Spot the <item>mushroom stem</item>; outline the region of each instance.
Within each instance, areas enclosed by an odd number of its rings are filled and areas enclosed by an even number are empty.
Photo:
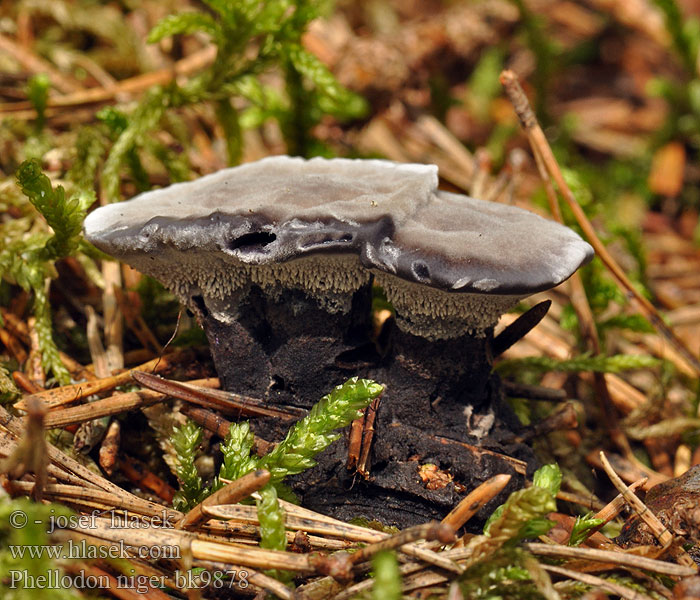
[[[427,430],[461,439],[485,436],[504,417],[514,425],[506,410],[491,407],[499,396],[498,380],[491,375],[493,358],[493,328],[501,315],[518,302],[521,296],[451,292],[406,281],[383,272],[375,277],[395,309],[397,317],[392,321],[391,346],[381,379],[387,386],[380,422],[414,423],[418,416],[422,425]],[[506,412],[498,419],[494,419],[495,413]]]
[[[387,388],[380,411],[378,428],[391,422],[418,423],[428,431],[458,439],[476,441],[487,435],[494,440],[502,428],[504,433],[518,427],[511,412],[501,401],[500,381],[492,373],[492,354],[493,328],[488,328],[479,337],[466,333],[454,338],[432,341],[412,334],[394,326],[391,344],[390,359],[382,376]]]
[[[291,479],[290,483],[304,505],[342,519],[350,519],[358,516],[406,526],[440,516],[460,498],[458,490],[464,481],[472,485],[500,473],[510,473],[517,485],[521,485],[525,473],[535,462],[532,451],[525,445],[507,442],[520,427],[504,399],[498,376],[492,373],[492,352],[493,328],[482,329],[479,335],[464,333],[456,337],[434,341],[405,331],[393,319],[384,325],[389,329],[389,350],[380,365],[362,371],[362,375],[386,384],[376,416],[372,445],[363,478],[359,478],[345,467],[349,443],[344,437],[317,458],[318,467]],[[420,466],[433,463],[454,478],[454,483],[431,489],[419,476]]]
[[[237,319],[226,322],[206,311],[198,310],[209,340],[216,368],[224,389],[261,397],[274,404],[291,404],[309,408],[338,383],[354,374],[355,361],[372,348],[369,337],[370,321],[371,286],[367,284],[347,296],[351,299],[348,311],[329,312],[312,296],[299,289],[272,289],[251,285],[239,294],[236,307]]]

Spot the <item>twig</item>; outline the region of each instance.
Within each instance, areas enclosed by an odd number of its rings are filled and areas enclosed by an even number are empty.
[[[31,394],[39,393],[45,389],[38,385],[30,379],[26,374],[21,371],[14,371],[12,374],[13,379],[17,386],[22,390]]]
[[[567,395],[566,390],[536,385],[532,385],[514,381],[503,380],[501,384],[507,396],[528,399],[538,401],[558,402],[566,399]]]
[[[361,450],[362,442],[362,434],[366,412],[366,408],[359,410],[360,416],[351,423],[348,441],[348,454],[346,467],[349,471],[356,470]]]
[[[92,306],[88,305],[84,308],[87,316],[87,325],[86,329],[88,345],[94,370],[95,375],[100,378],[107,378],[112,374],[103,344],[100,337],[99,332],[96,313]]]
[[[102,261],[102,273],[105,283],[105,288],[102,295],[106,357],[110,372],[124,367],[123,342],[124,319],[117,301],[116,289],[122,287],[121,271],[119,263],[110,261]],[[103,204],[108,203],[104,199]]]
[[[12,312],[3,307],[0,307],[0,314],[8,331],[13,335],[22,341],[22,343],[28,346],[30,342],[29,331],[26,323],[25,323]],[[64,352],[59,352],[59,356],[61,360],[70,372],[74,379],[85,379],[90,380],[96,377],[75,360]]]
[[[664,48],[669,48],[672,43],[671,36],[665,24],[663,14],[655,3],[642,0],[628,0],[624,1],[606,0],[592,0],[591,4],[602,11],[608,13],[625,27],[639,31],[653,40]]]
[[[194,560],[212,561],[238,565],[260,569],[281,569],[310,574],[314,572],[310,555],[303,555],[286,552],[245,547],[232,543],[211,540],[188,531],[161,527],[139,528],[112,528],[110,519],[98,518],[91,521],[91,527],[83,532],[91,536],[111,543],[121,549],[127,548],[132,552],[138,553],[141,548],[147,549],[155,546],[164,551],[171,551],[182,556],[190,555]]]
[[[209,519],[209,517],[203,509],[203,507],[221,504],[234,504],[247,497],[254,492],[260,489],[270,481],[270,472],[264,469],[258,469],[239,478],[213,493],[192,509],[176,524],[176,528],[181,529],[191,529],[200,523]]]
[[[483,198],[485,195],[485,191],[490,173],[491,159],[490,152],[485,148],[478,148],[475,153],[474,158],[474,174],[471,187],[469,193],[476,198]]]
[[[159,581],[159,579],[150,580],[148,577],[144,577],[141,583],[146,585],[140,585],[138,590],[125,586],[123,582],[110,573],[88,562],[83,562],[65,561],[62,567],[70,573],[84,578],[86,574],[90,577],[95,577],[94,581],[106,582],[106,585],[100,587],[106,591],[109,590],[113,595],[121,600],[156,600],[169,600],[172,597],[152,585],[151,581]]]
[[[357,472],[365,479],[369,477],[369,473],[367,469],[367,465],[370,451],[375,432],[374,425],[378,408],[381,401],[381,393],[366,407],[363,425],[363,430],[361,448],[359,459],[357,467]]]
[[[594,515],[594,518],[603,520],[604,522],[601,526],[615,518],[623,510],[627,504],[623,495],[619,494],[611,501]],[[645,477],[631,484],[628,488],[632,493],[638,488],[643,488],[648,480],[649,479]]]
[[[0,475],[6,475],[11,478],[18,479],[26,473],[33,473],[35,480],[31,492],[33,498],[37,502],[41,500],[48,480],[47,465],[48,464],[46,443],[44,439],[43,424],[45,409],[39,401],[33,400],[28,405],[28,414],[26,428],[19,442],[10,456],[0,462]]]
[[[544,317],[552,304],[552,300],[546,300],[539,303],[520,316],[513,322],[504,328],[494,339],[492,343],[492,350],[494,358],[500,355],[530,332],[533,328],[537,326]]]
[[[121,439],[121,426],[119,420],[112,420],[108,427],[99,449],[99,466],[106,472],[108,476],[112,476],[117,460],[117,456]]]
[[[36,318],[31,316],[28,320],[28,326],[30,337],[30,349],[27,360],[26,367],[30,380],[41,388],[45,388],[46,376],[43,368],[42,359],[42,354],[38,332],[36,328]]]
[[[45,73],[48,77],[51,84],[58,90],[64,93],[78,92],[83,88],[78,81],[64,75],[51,64],[17,44],[5,35],[0,34],[0,51],[5,52],[15,58],[20,65],[32,73]]]
[[[546,191],[551,211],[556,220],[563,224],[563,219],[554,188],[550,180],[550,176],[555,180],[561,193],[570,204],[575,204],[585,220],[585,215],[576,202],[562,175],[556,160],[515,74],[511,71],[503,71],[501,75],[501,81],[525,132],[533,151],[540,176]],[[585,291],[580,274],[576,271],[569,280],[570,299],[578,318],[581,334],[589,349],[595,354],[599,354],[601,349],[595,321]],[[619,421],[613,404],[605,375],[601,373],[593,373],[597,399],[607,427],[613,441],[631,461],[635,459],[628,440],[619,426]],[[591,225],[588,237],[592,236],[600,243]]]
[[[474,158],[467,148],[435,117],[427,115],[421,115],[416,122],[416,126],[438,147],[446,152],[459,166],[465,177],[470,179],[474,176],[475,165]]]
[[[697,574],[697,567],[683,566],[634,554],[629,554],[622,551],[616,551],[593,549],[531,542],[524,544],[525,548],[535,554],[542,556],[580,559],[598,562],[610,563],[627,567],[638,568],[675,577],[685,577]]]
[[[535,437],[541,437],[555,431],[572,430],[577,429],[579,424],[574,402],[566,402],[557,406],[555,410],[546,417],[533,425],[527,427],[518,435],[514,435],[508,438],[517,443],[523,443]]]
[[[460,501],[457,505],[447,516],[443,518],[442,523],[450,526],[456,531],[460,529],[468,521],[487,503],[499,494],[505,487],[511,479],[511,474],[498,474],[484,482]]]
[[[662,336],[667,339],[676,350],[686,358],[695,371],[696,376],[700,376],[700,361],[672,331],[667,327],[658,311],[635,287],[598,237],[595,230],[568,187],[544,134],[534,116],[515,74],[507,70],[501,73],[500,79],[514,107],[522,126],[540,150],[547,170],[556,182],[560,192],[572,211],[579,225],[599,257],[625,290],[628,298],[634,298],[638,303],[643,313]]]
[[[91,491],[99,491],[110,494],[114,498],[112,506],[119,506],[129,503],[129,509],[137,513],[137,510],[148,511],[144,514],[158,514],[164,507],[134,495],[85,467],[52,445],[48,443],[46,445],[49,458],[57,467],[49,466],[66,471],[67,478],[80,480],[80,484]],[[22,435],[23,427],[23,420],[10,414],[0,405],[0,424],[8,430],[16,439]],[[74,488],[77,486],[73,485],[68,487]],[[52,486],[48,483],[47,489]],[[34,484],[28,483],[30,487]]]
[[[296,597],[293,591],[283,583],[273,578],[258,572],[250,567],[241,568],[237,568],[229,563],[200,560],[197,565],[213,571],[236,573],[239,577],[244,570],[248,582],[271,593],[284,600],[294,600]]]
[[[421,574],[430,578],[428,583],[423,583],[419,585],[411,585],[411,581],[407,576],[418,572],[424,570],[425,566],[421,563],[412,562],[403,564],[399,568],[399,572],[403,578],[403,588],[406,592],[409,588],[422,587],[447,581],[447,577],[442,573],[431,571]],[[341,591],[335,596],[333,596],[333,600],[347,600],[355,596],[362,591],[370,588],[373,584],[373,579],[366,579]],[[463,560],[471,555],[472,549],[461,547],[445,551],[440,553],[440,556],[455,561]],[[305,586],[304,591],[311,590],[314,584],[310,584],[309,586]],[[327,593],[322,597],[327,597],[331,594]]]
[[[599,525],[587,531],[586,540],[590,540],[591,536],[599,531],[608,523],[618,516],[627,505],[623,496],[620,494],[599,510],[593,517],[602,521]],[[636,481],[629,486],[630,491],[634,491],[638,488],[643,487],[647,482],[649,478],[645,477]],[[559,498],[562,493],[561,490],[556,497]]]
[[[100,337],[96,313],[89,304],[85,309],[87,316],[87,334],[88,346],[96,375],[101,378],[109,377],[112,373],[112,364]],[[105,417],[99,417],[83,422],[74,433],[73,446],[76,451],[86,452],[102,439],[109,424],[109,419]],[[107,457],[108,463],[111,459]]]
[[[369,543],[380,541],[390,536],[372,529],[346,523],[289,503],[281,503],[286,513],[285,527],[292,531],[303,531],[307,533],[339,538],[350,543],[358,542]],[[239,504],[228,504],[224,505],[203,505],[203,510],[208,517],[222,520],[259,525],[257,510],[255,506]]]
[[[158,341],[154,334],[146,323],[140,312],[140,303],[131,302],[123,290],[119,287],[115,286],[113,289],[118,307],[128,327],[139,340],[143,347],[153,350],[155,354],[162,354],[163,348]],[[135,292],[129,292],[129,294],[135,294]]]
[[[134,370],[131,374],[137,382],[144,386],[180,399],[210,408],[214,408],[229,413],[234,413],[238,415],[263,416],[271,416],[287,421],[296,420],[306,415],[306,411],[291,408],[279,409],[269,408],[261,400],[224,391],[197,387],[190,384],[169,380],[138,370]]]
[[[27,353],[17,337],[4,327],[0,328],[0,342],[7,348],[21,366],[27,358]]]
[[[626,600],[652,600],[650,596],[627,587],[598,577],[551,565],[542,564],[541,566],[544,570],[577,580],[587,584],[591,586],[595,589],[600,589],[617,595]]]
[[[35,397],[43,402],[47,408],[51,409],[61,405],[78,401],[94,394],[107,391],[121,385],[131,382],[133,371],[149,371],[155,369],[159,371],[165,370],[175,364],[189,360],[192,355],[189,351],[177,351],[152,360],[133,368],[107,378],[78,383],[51,389],[24,398],[13,405],[20,410],[26,410],[27,402],[31,397]]]
[[[183,405],[180,411],[198,424],[219,436],[220,438],[225,439],[229,432],[232,423],[226,419],[211,411],[203,408],[187,405]],[[258,456],[263,456],[268,452],[273,449],[276,444],[254,435],[254,450]]]
[[[384,540],[370,544],[353,553],[350,557],[350,561],[355,564],[363,562],[375,554],[381,551],[401,548],[406,545],[421,539],[432,541],[436,540],[444,544],[454,542],[455,538],[454,529],[447,524],[443,523],[432,522],[408,528]],[[460,573],[464,570],[451,561],[445,561],[446,568],[452,571]]]
[[[176,490],[162,479],[147,469],[143,464],[125,454],[119,461],[119,470],[136,486],[152,490],[158,497],[169,505],[175,496]]]
[[[280,499],[279,502],[286,512],[288,517],[297,517],[301,519],[305,519],[311,522],[322,523],[334,526],[339,531],[343,531],[340,537],[347,537],[352,540],[370,543],[387,538],[389,534],[365,527],[344,522],[316,512],[298,505]]]
[[[646,396],[619,376],[608,373],[605,378],[610,390],[612,400],[620,412],[626,415],[648,402]],[[532,331],[528,336],[525,341],[546,355],[561,360],[569,358],[570,346],[562,340],[549,332],[543,331],[541,326]],[[522,356],[517,345],[506,350],[507,358],[518,358]],[[500,318],[503,323],[511,322],[516,318],[512,313],[507,313]],[[580,374],[582,379],[592,379],[592,374],[584,372]],[[547,322],[545,318],[543,324]]]
[[[695,563],[685,550],[675,545],[673,536],[658,518],[624,483],[613,469],[604,453],[600,451],[600,459],[607,474],[615,487],[649,528],[651,532],[663,547],[671,547],[671,551],[675,558],[682,564],[686,566],[695,566]]]
[[[592,492],[590,497],[575,493],[562,490],[558,491],[556,497],[557,499],[562,501],[580,505],[588,509],[598,509],[602,507],[602,503],[598,500]]]
[[[125,412],[156,403],[162,401],[167,396],[148,390],[118,394],[86,404],[52,411],[47,414],[44,422],[45,428],[50,429],[89,421],[95,419]]]
[[[632,463],[624,457],[616,454],[611,454],[617,472],[621,479],[629,484],[633,483],[642,478],[648,479],[643,488],[647,490],[655,485],[668,481],[669,476],[657,472],[652,469],[643,466],[637,463]],[[600,448],[594,448],[585,457],[587,463],[598,469],[604,470],[604,466],[600,458]]]
[[[463,442],[440,436],[430,436],[434,439],[445,445],[455,445],[466,449],[476,456],[492,456],[504,461],[510,465],[517,474],[525,475],[527,471],[527,465],[524,461],[484,448],[476,446]],[[391,424],[390,427],[396,426],[395,424]]]
[[[96,87],[58,96],[48,97],[46,115],[49,117],[56,114],[56,108],[66,108],[88,104],[102,103],[110,101],[120,94],[128,94],[140,92],[156,85],[165,85],[178,76],[190,74],[210,64],[215,58],[217,50],[215,45],[210,45],[177,62],[173,67],[139,75],[119,82],[116,86],[109,88]],[[13,119],[36,119],[36,112],[28,101],[0,104],[0,114],[12,114]]]
[[[287,502],[279,500],[287,515],[286,526],[291,529],[339,537],[345,540],[368,543],[372,545],[371,553],[381,548],[375,544],[387,543],[394,548],[403,539],[363,527],[346,523]],[[444,553],[437,553],[427,548],[410,543],[405,543],[399,548],[402,552],[438,567],[453,572],[461,572],[461,568],[452,561],[447,559]],[[237,505],[205,506],[205,512],[210,516],[228,520],[232,519],[250,523],[258,523],[257,514],[252,507]],[[349,560],[344,556],[342,564],[336,565],[338,570],[348,569],[359,559]],[[424,534],[425,530],[415,530],[410,535],[418,538]],[[443,528],[442,533],[447,533]],[[327,563],[326,567],[331,568]]]
[[[182,513],[155,503],[136,497],[122,489],[118,488],[119,492],[110,492],[78,485],[56,484],[48,483],[45,488],[45,497],[68,504],[77,504],[90,506],[101,509],[106,513],[115,510],[122,510],[127,515],[141,515],[155,520],[159,525],[163,525],[163,520],[171,523],[182,517]],[[30,482],[20,481],[12,481],[19,491],[29,492],[34,484]],[[117,514],[114,519],[120,518]]]

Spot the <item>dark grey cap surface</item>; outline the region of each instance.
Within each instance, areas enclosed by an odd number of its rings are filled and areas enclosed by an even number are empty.
[[[382,270],[393,272],[403,279],[450,291],[521,295],[549,289],[567,279],[577,268],[592,259],[593,249],[571,229],[527,211],[504,204],[479,200],[459,194],[437,191],[430,203],[418,209],[381,248],[376,257],[376,261]]]
[[[108,253],[123,259],[134,252],[157,252],[160,246],[166,245],[184,250],[191,248],[221,250],[245,263],[260,264],[285,261],[319,251],[358,252],[363,242],[355,236],[368,237],[384,224],[390,226],[404,221],[422,205],[430,201],[433,190],[437,188],[437,167],[428,165],[404,164],[378,160],[308,159],[275,156],[221,171],[196,180],[141,194],[129,201],[100,208],[86,218],[84,226],[86,238]]]
[[[279,263],[318,254],[356,254],[364,267],[383,271],[406,280],[449,291],[488,294],[528,295],[560,284],[593,256],[593,249],[572,230],[524,210],[437,190],[437,167],[378,160],[322,159],[307,160],[279,156],[229,169],[193,181],[142,194],[132,200],[99,208],[86,217],[84,228],[87,239],[106,252],[144,269],[143,255],[156,262],[180,250],[207,253],[249,265]]]

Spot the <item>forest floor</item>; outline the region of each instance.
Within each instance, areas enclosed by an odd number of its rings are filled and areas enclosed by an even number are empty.
[[[324,2],[96,2],[85,0],[0,2],[0,479],[0,589],[3,598],[32,598],[56,565],[55,597],[78,598],[90,589],[101,598],[234,597],[268,593],[283,598],[416,597],[483,598],[700,598],[697,545],[700,540],[700,222],[700,6],[691,0],[491,0],[487,2],[379,0]],[[553,303],[545,317],[494,363],[526,440],[546,467],[526,487],[512,493],[486,535],[476,535],[488,515],[478,511],[508,483],[498,476],[473,489],[442,524],[428,523],[399,532],[375,523],[346,524],[278,499],[258,470],[229,482],[220,464],[235,460],[262,468],[269,448],[221,415],[219,385],[201,328],[159,283],[101,254],[78,233],[88,207],[131,198],[135,193],[278,154],[384,158],[439,166],[440,188],[522,207],[568,224],[595,246],[597,257],[565,284],[529,298],[501,320],[497,332],[544,299]],[[75,554],[74,560],[17,556],[16,548],[70,543],[103,550]],[[426,485],[456,486],[452,473],[437,468],[424,474]],[[199,504],[217,473],[222,486],[208,515]],[[104,515],[133,516],[142,526],[117,531]],[[127,555],[108,555],[119,543],[132,546]],[[183,550],[177,560],[164,554],[168,547]],[[174,382],[195,383],[195,392]],[[253,494],[257,504],[239,502]]]

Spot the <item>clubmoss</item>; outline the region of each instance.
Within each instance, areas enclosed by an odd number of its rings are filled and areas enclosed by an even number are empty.
[[[139,173],[138,153],[142,148],[156,154],[151,135],[174,110],[207,102],[213,103],[218,124],[224,132],[229,164],[236,164],[240,160],[242,143],[242,125],[257,127],[269,118],[277,119],[286,138],[289,154],[308,155],[317,147],[310,134],[311,129],[326,113],[341,118],[357,118],[365,113],[366,105],[363,99],[342,87],[326,67],[301,45],[301,37],[308,23],[320,14],[322,3],[308,0],[280,0],[262,3],[249,0],[233,3],[221,0],[207,0],[211,12],[186,12],[166,17],[149,33],[149,41],[155,43],[174,35],[202,33],[210,37],[218,50],[214,62],[184,83],[151,88],[129,115],[111,149],[103,170],[102,183],[110,201],[119,200],[122,168],[127,166],[132,174]],[[281,70],[287,83],[286,96],[259,80],[259,75],[273,68]],[[242,109],[230,100],[237,97],[245,99],[247,106]]]
[[[53,338],[50,307],[47,294],[48,280],[55,275],[54,262],[77,252],[81,241],[80,231],[87,209],[96,200],[93,192],[79,192],[67,197],[63,186],[53,187],[49,178],[43,174],[38,161],[30,160],[21,163],[16,176],[18,185],[34,207],[43,217],[53,233],[47,231],[34,233],[16,232],[9,235],[10,241],[0,253],[0,277],[32,293],[34,298],[33,307],[44,369],[51,372],[62,383],[69,383],[70,377],[67,370],[61,361]]]
[[[32,600],[37,597],[36,589],[30,583],[43,576],[45,581],[61,577],[63,573],[55,559],[63,554],[61,547],[51,545],[47,531],[53,528],[50,520],[61,516],[66,517],[71,514],[70,510],[60,505],[35,503],[25,498],[10,500],[5,496],[0,499],[0,576],[0,596],[5,600]],[[51,598],[58,600],[76,600],[84,596],[71,588],[59,586],[51,591]]]
[[[501,361],[495,369],[502,375],[506,375],[528,371],[545,372],[549,371],[568,372],[584,372],[619,373],[626,370],[655,367],[659,366],[663,362],[656,358],[645,355],[617,355],[609,356],[584,354],[570,359],[562,360],[541,356],[537,356]]]
[[[467,544],[472,551],[466,564],[467,568],[458,581],[465,597],[474,598],[493,597],[506,590],[505,596],[521,598],[540,598],[542,592],[551,586],[549,578],[529,553],[517,547],[518,541],[546,534],[555,523],[545,517],[548,513],[556,510],[556,495],[561,484],[562,476],[557,464],[542,466],[534,475],[532,487],[513,492],[505,503],[496,509],[484,527],[484,535],[474,537]]]
[[[236,479],[258,468],[268,469],[272,475],[270,483],[260,490],[256,501],[261,535],[261,548],[280,550],[286,549],[285,513],[278,501],[278,494],[289,498],[290,493],[282,480],[287,476],[297,474],[315,465],[315,457],[340,436],[336,430],[347,426],[360,415],[358,411],[366,406],[383,391],[383,387],[375,382],[355,377],[336,387],[312,408],[309,414],[294,425],[283,441],[264,457],[257,458],[252,455],[254,437],[247,422],[231,424],[226,440],[222,445],[223,461],[219,474],[209,488],[204,488],[194,463],[197,450],[202,438],[202,430],[189,420],[183,427],[175,429],[172,439],[177,455],[176,474],[181,484],[174,501],[175,509],[189,510],[223,485],[223,480]],[[280,579],[286,579],[285,573],[273,573]]]
[[[172,436],[172,443],[176,453],[176,462],[175,473],[180,483],[180,487],[173,501],[174,507],[179,510],[185,511],[189,510],[200,502],[209,494],[204,489],[202,481],[194,462],[197,455],[197,451],[202,440],[202,430],[193,422],[188,419],[183,426],[174,429]]]

